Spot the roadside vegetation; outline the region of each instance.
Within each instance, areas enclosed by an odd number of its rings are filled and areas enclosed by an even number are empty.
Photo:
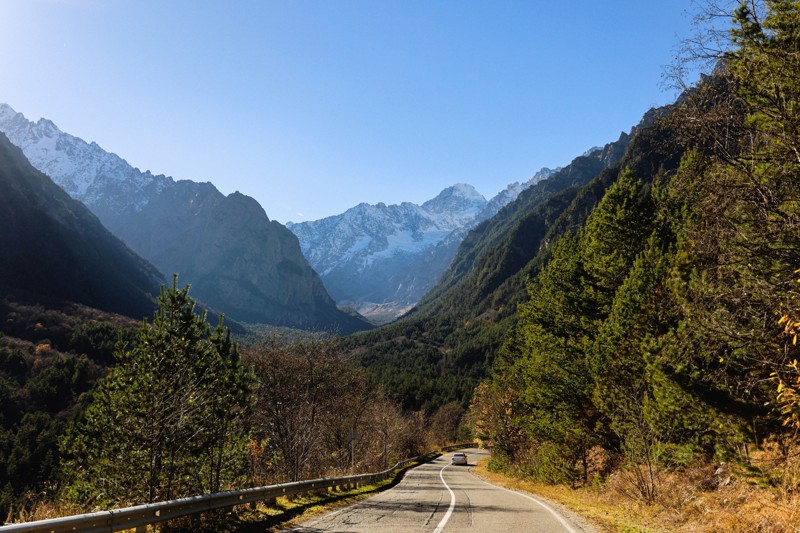
[[[689,90],[650,128],[665,153],[681,155],[676,171],[658,165],[649,172],[624,167],[580,228],[566,232],[552,245],[549,263],[528,284],[528,301],[520,306],[517,323],[507,336],[488,378],[476,389],[470,413],[476,431],[495,447],[490,469],[537,482],[581,488],[584,494],[602,494],[616,505],[636,503],[664,530],[719,531],[793,531],[800,527],[796,496],[800,481],[798,455],[798,343],[800,240],[800,4],[795,1],[743,1],[732,15],[728,36],[726,51],[693,48],[694,55],[717,60],[714,73]],[[710,3],[707,15],[720,16],[725,6]]]
[[[117,323],[87,319],[90,310],[72,314],[5,302],[8,334],[0,338],[0,375],[3,398],[1,454],[4,518],[29,520],[165,500],[236,488],[384,470],[395,463],[455,440],[463,408],[447,404],[427,418],[422,412],[406,412],[372,383],[365,372],[342,354],[336,338],[311,335],[272,336],[257,344],[240,348],[222,321],[212,329],[205,313],[197,313],[188,287],[178,288],[176,277],[170,290],[163,287],[153,320],[138,324],[117,318]]]

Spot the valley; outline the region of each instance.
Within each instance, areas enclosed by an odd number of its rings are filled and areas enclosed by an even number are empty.
[[[491,528],[502,519],[506,529],[574,530],[577,526],[532,497],[515,498],[474,478],[473,470],[496,481],[549,495],[572,507],[601,531],[797,531],[800,395],[797,339],[800,334],[800,66],[798,58],[799,3],[770,0],[726,7],[713,1],[696,21],[719,47],[689,39],[669,75],[680,89],[671,102],[638,111],[640,118],[593,149],[576,151],[567,164],[521,176],[487,199],[476,186],[454,179],[424,200],[353,201],[343,212],[313,220],[294,207],[299,221],[280,224],[248,191],[224,193],[212,182],[181,180],[135,168],[122,157],[64,131],[48,118],[32,121],[6,103],[0,107],[0,519],[17,522],[255,487],[383,471],[393,464],[451,444],[475,442],[482,463],[460,470],[440,457],[397,476],[394,487],[351,507],[308,520],[297,530],[404,528]],[[209,528],[233,528],[250,510],[210,517]],[[307,160],[328,159],[309,135]],[[691,82],[682,77],[703,58],[703,74]],[[258,511],[274,516],[284,503],[268,501]],[[273,191],[293,185],[270,174]],[[284,123],[281,141],[294,139]]]

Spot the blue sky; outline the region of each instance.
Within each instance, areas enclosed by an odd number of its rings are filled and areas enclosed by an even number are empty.
[[[680,38],[690,34],[689,0],[451,1],[329,0],[253,1],[151,0],[0,0],[0,99],[33,120],[48,117],[63,130],[115,152],[136,167],[180,179],[212,182],[225,194],[238,190],[257,199],[270,217],[281,222],[311,220],[337,214],[358,203],[423,202],[454,182],[472,183],[487,199],[512,182],[528,179],[539,167],[564,165],[590,147],[611,141],[635,124],[649,107],[671,102],[676,94],[661,87],[663,68],[671,62]]]

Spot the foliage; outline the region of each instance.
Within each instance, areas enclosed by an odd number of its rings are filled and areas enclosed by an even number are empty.
[[[553,246],[550,261],[528,285],[529,300],[520,306],[517,326],[508,334],[489,381],[478,388],[469,414],[476,430],[494,440],[497,467],[521,471],[543,481],[588,481],[586,453],[596,445],[621,457],[632,495],[649,503],[660,497],[664,468],[684,465],[695,455],[748,461],[750,446],[759,446],[766,435],[781,435],[780,423],[797,428],[800,380],[796,360],[798,297],[792,274],[800,262],[800,122],[798,114],[800,9],[796,1],[743,2],[732,18],[731,45],[715,74],[684,94],[674,107],[656,119],[647,138],[656,142],[632,141],[625,158],[637,171],[622,170],[574,236],[567,232]],[[671,166],[677,155],[682,158],[679,168]]]
[[[778,382],[776,399],[783,418],[783,425],[792,427],[800,430],[800,391],[800,368],[798,364],[798,354],[797,341],[800,334],[800,320],[793,315],[783,314],[778,321],[778,325],[783,327],[785,360],[787,361],[783,370],[772,373]],[[793,299],[798,296],[794,294]],[[795,274],[800,273],[799,269]]]
[[[59,462],[58,437],[64,432],[66,419],[80,407],[80,399],[94,384],[103,371],[86,356],[60,352],[43,343],[35,344],[4,336],[0,341],[0,509],[12,509],[12,516],[21,510],[13,503],[25,499],[25,494],[33,492],[40,493],[50,488],[59,478]]]
[[[398,406],[368,382],[364,373],[343,356],[336,339],[309,337],[291,342],[273,337],[246,352],[246,360],[252,367],[256,377],[255,403],[251,419],[250,459],[261,483],[308,479],[335,474],[383,469],[401,458],[418,454],[424,446],[421,428],[415,423],[416,417],[404,415]]]
[[[251,378],[239,359],[238,350],[221,322],[212,332],[204,317],[194,314],[194,303],[188,295],[188,287],[178,290],[176,277],[170,290],[162,289],[152,324],[143,323],[132,345],[119,344],[116,354],[119,363],[94,389],[92,402],[61,441],[65,473],[70,483],[67,494],[81,503],[110,504],[150,502],[221,490],[243,474],[244,452],[243,423],[248,405],[248,395]]]

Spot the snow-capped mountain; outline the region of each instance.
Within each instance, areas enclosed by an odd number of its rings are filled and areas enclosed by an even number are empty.
[[[419,205],[407,202],[397,205],[361,203],[342,214],[315,221],[287,224],[288,228],[299,238],[302,251],[312,266],[320,275],[329,293],[341,305],[351,306],[363,314],[377,320],[394,318],[414,305],[436,282],[449,264],[470,228],[496,214],[501,208],[515,199],[523,189],[554,173],[549,169],[543,169],[525,183],[514,183],[488,201],[469,184],[457,184],[447,188],[434,198]]]
[[[34,167],[49,176],[69,194],[92,209],[96,206],[107,208],[141,210],[150,198],[172,183],[171,178],[140,171],[115,154],[106,152],[94,142],[90,143],[59,130],[53,122],[43,118],[34,123],[28,120],[22,113],[18,113],[6,104],[0,104],[0,131],[4,132],[11,142],[20,148]]]
[[[397,205],[387,205],[383,203],[372,205],[361,203],[342,214],[315,221],[286,224],[298,238],[304,254],[311,264],[324,278],[344,263],[350,264],[349,272],[360,275],[376,261],[404,254],[417,254],[436,245],[455,229],[461,227],[474,218],[486,204],[485,198],[469,185],[460,184],[444,190],[435,199],[425,202],[422,206],[407,202]]]
[[[548,178],[560,170],[560,167],[553,169],[545,167],[538,171],[528,180],[524,182],[516,182],[509,185],[504,190],[500,192],[488,202],[480,214],[478,215],[476,223],[487,220],[496,214],[503,207],[516,199],[522,191],[543,180]]]
[[[30,121],[7,105],[0,103],[0,129],[25,155],[34,167],[46,174],[72,196],[85,204],[109,230],[166,274],[180,273],[180,284],[191,283],[193,296],[236,320],[348,332],[367,327],[366,322],[337,309],[318,276],[308,265],[293,234],[280,224],[270,220],[256,200],[237,192],[225,197],[212,184],[182,180],[177,182],[168,177],[140,171],[118,156],[61,131],[49,120]]]

